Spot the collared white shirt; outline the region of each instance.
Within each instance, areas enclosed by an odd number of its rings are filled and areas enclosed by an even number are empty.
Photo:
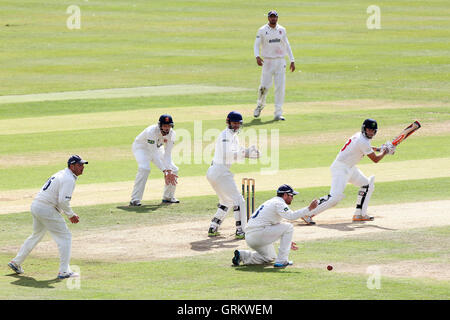
[[[157,167],[162,171],[167,169],[171,167],[172,159],[171,154],[175,141],[176,136],[175,131],[171,128],[168,134],[164,136],[162,134],[158,124],[147,127],[141,132],[135,139],[134,143],[136,147],[144,149],[150,153],[150,156]],[[160,152],[159,148],[163,147],[164,153],[162,161],[159,156],[155,155]]]
[[[286,203],[283,198],[277,196],[268,200],[261,205],[257,209],[251,216],[247,224],[246,231],[272,225],[278,224],[284,219],[291,220],[295,220],[303,216],[309,212],[308,207],[303,208],[296,211],[292,211]]]
[[[349,167],[355,166],[364,156],[369,154],[373,152],[373,150],[371,146],[370,139],[364,136],[361,132],[357,132],[351,137],[341,149],[336,157],[335,161],[341,162],[345,164]]]
[[[290,62],[294,62],[294,58],[286,33],[286,29],[280,25],[278,23],[275,28],[271,28],[269,24],[265,24],[258,30],[255,41],[254,46],[254,53],[255,57],[260,56],[267,58],[283,58],[287,55],[289,56]],[[261,55],[260,52],[260,45],[261,47]]]
[[[77,177],[69,168],[66,168],[60,171],[51,176],[43,186],[38,194],[36,195],[35,200],[49,204],[55,207],[60,213],[64,213],[71,218],[74,214],[70,205],[70,201],[74,190]]]
[[[231,129],[227,128],[222,131],[216,141],[215,147],[215,151],[213,161],[214,164],[221,164],[227,166],[229,169],[232,164],[245,157],[245,148],[239,145],[238,132],[235,132]]]

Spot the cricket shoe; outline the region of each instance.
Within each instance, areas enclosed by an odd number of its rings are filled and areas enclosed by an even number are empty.
[[[373,221],[374,219],[374,217],[366,215],[354,215],[353,218],[353,222],[369,221]]]
[[[180,201],[179,200],[175,198],[170,198],[172,199],[162,199],[162,203],[169,203],[167,204],[176,203],[180,203]]]
[[[234,266],[239,266],[241,260],[240,256],[240,252],[237,250],[235,250],[234,253],[234,257],[232,258],[232,262]]]
[[[240,240],[245,239],[245,232],[241,230],[238,230],[237,228],[235,235],[235,239],[239,239]]]
[[[130,201],[129,206],[141,206],[141,202],[138,200],[133,200],[135,201]]]
[[[312,220],[312,216],[305,216],[300,218],[308,225],[315,225],[316,223]]]
[[[279,120],[284,121],[285,121],[285,118],[282,116],[276,116],[274,119],[274,120],[279,121]]]
[[[58,279],[75,278],[79,277],[79,274],[75,272],[62,272],[64,273],[59,272],[57,277]]]
[[[208,237],[215,237],[220,235],[220,233],[219,233],[217,228],[211,227],[210,227],[208,231]]]
[[[285,267],[293,265],[293,261],[287,261],[283,262],[277,262],[273,265],[275,269],[276,268],[287,268]]]
[[[261,112],[262,111],[264,107],[263,107],[259,105],[258,105],[254,111],[254,117],[257,118],[260,116]]]
[[[20,274],[24,273],[24,271],[21,266],[13,261],[10,261],[8,264],[8,265],[16,274]]]

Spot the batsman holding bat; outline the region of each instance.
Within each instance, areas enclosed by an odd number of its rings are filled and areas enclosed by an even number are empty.
[[[396,148],[390,141],[378,148],[372,147],[370,141],[376,134],[378,129],[377,121],[371,119],[367,119],[362,123],[361,131],[354,134],[341,149],[331,167],[332,180],[329,194],[319,199],[319,205],[306,216],[302,218],[307,224],[312,225],[316,223],[312,221],[312,217],[334,206],[345,197],[344,190],[348,182],[360,187],[358,194],[355,212],[354,211],[353,221],[371,221],[375,219],[367,214],[368,203],[374,190],[374,176],[367,178],[355,165],[366,155],[375,163],[379,162],[387,154],[394,154]],[[380,152],[378,155],[374,152]]]
[[[174,123],[172,117],[167,114],[161,115],[157,124],[148,127],[137,136],[132,146],[132,150],[138,164],[138,171],[136,175],[134,186],[131,197],[130,206],[141,206],[141,202],[150,170],[150,160],[164,173],[165,181],[165,185],[162,202],[165,203],[180,203],[174,196],[177,182],[178,167],[173,162],[171,156],[172,149],[175,141],[175,133],[173,129]]]

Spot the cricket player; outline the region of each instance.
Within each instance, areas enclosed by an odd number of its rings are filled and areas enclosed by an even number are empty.
[[[275,89],[275,105],[274,120],[284,120],[282,107],[284,102],[285,92],[285,76],[286,64],[285,57],[287,53],[290,60],[290,70],[294,73],[295,67],[294,57],[287,37],[285,28],[278,24],[278,16],[277,12],[272,10],[268,14],[268,24],[264,25],[258,30],[254,44],[254,53],[257,65],[262,67],[261,81],[258,91],[257,107],[254,111],[254,117],[258,118],[266,103],[266,98],[268,91],[272,85],[273,80]],[[261,56],[260,53],[260,46],[261,48]]]
[[[236,231],[235,235],[236,239],[245,239],[245,234],[244,229],[247,219],[246,207],[243,197],[237,187],[230,169],[231,165],[241,159],[246,158],[259,158],[260,154],[256,147],[245,148],[239,145],[238,134],[243,123],[243,117],[239,112],[233,111],[228,114],[226,121],[227,128],[221,132],[216,142],[214,157],[212,163],[207,172],[206,177],[219,198],[218,208],[211,222],[208,232],[208,237],[214,237],[220,234],[218,230],[226,215],[229,209],[233,209],[236,222]]]
[[[396,148],[389,142],[384,144],[379,148],[371,146],[370,140],[376,135],[378,128],[377,122],[372,119],[367,119],[362,123],[361,131],[356,133],[349,138],[336,157],[330,168],[332,177],[330,192],[329,194],[319,199],[319,205],[308,216],[304,217],[304,221],[308,224],[316,224],[312,221],[312,217],[334,206],[345,197],[344,190],[348,182],[360,187],[357,198],[356,207],[352,221],[371,221],[375,219],[367,214],[368,203],[374,190],[374,183],[375,175],[368,178],[355,166],[365,155],[377,164],[387,154],[394,154]],[[374,152],[380,152],[378,155]]]
[[[157,124],[148,127],[139,134],[135,139],[132,146],[132,150],[138,164],[138,171],[136,175],[134,186],[131,197],[130,206],[141,206],[144,191],[150,170],[150,161],[158,167],[163,173],[165,178],[165,186],[162,201],[164,203],[179,203],[179,200],[174,197],[175,193],[177,181],[178,167],[173,163],[171,155],[175,140],[174,122],[171,116],[167,114],[161,115]]]
[[[65,214],[71,222],[75,224],[79,222],[79,216],[71,209],[70,202],[77,177],[83,174],[84,166],[87,162],[77,155],[73,155],[68,160],[68,167],[54,174],[43,186],[35,198],[31,205],[31,212],[33,219],[33,233],[22,245],[17,255],[8,265],[15,273],[20,274],[24,272],[21,266],[29,254],[33,249],[42,239],[48,230],[58,246],[60,257],[60,266],[57,278],[61,279],[73,277],[79,277],[79,274],[72,271],[69,265],[71,253],[71,234],[61,214]]]
[[[292,240],[294,228],[292,224],[288,222],[282,222],[282,219],[295,220],[304,216],[317,207],[318,200],[313,200],[309,206],[293,212],[289,207],[293,200],[294,195],[298,194],[291,186],[284,184],[277,189],[277,196],[265,202],[253,213],[248,222],[245,231],[246,236],[245,238],[247,245],[256,251],[242,250],[235,250],[232,261],[233,265],[238,266],[241,262],[245,265],[258,264],[265,264],[275,261],[274,268],[284,268],[294,263],[287,258],[289,258],[290,249],[297,250],[296,244]],[[280,240],[278,255],[275,252],[273,244],[276,240]]]

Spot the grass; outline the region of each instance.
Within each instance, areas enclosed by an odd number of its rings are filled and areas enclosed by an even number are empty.
[[[38,132],[30,124],[25,133],[9,134],[8,128],[26,118],[47,121],[41,117],[88,114],[94,120],[100,113],[132,110],[173,111],[177,129],[184,129],[192,134],[196,107],[205,106],[223,111],[223,115],[202,120],[203,130],[224,127],[224,115],[236,106],[255,104],[261,69],[255,63],[252,50],[256,30],[266,22],[265,13],[274,6],[270,1],[207,0],[147,1],[80,1],[82,25],[80,30],[67,30],[65,9],[74,1],[22,1],[20,6],[13,0],[3,0],[0,14],[2,41],[5,45],[0,54],[0,95],[26,94],[94,89],[185,84],[226,86],[250,89],[242,92],[121,99],[79,100],[0,104],[0,120],[9,121],[0,134],[0,157],[32,157],[36,155],[71,154],[81,150],[98,151],[79,184],[133,180],[137,164],[130,153],[124,156],[136,135],[158,118],[144,116],[134,123],[109,128],[108,116],[103,114],[96,125],[72,124],[66,128],[57,120],[48,123],[51,129]],[[273,87],[268,96],[268,105],[261,122],[246,120],[248,129],[278,129],[280,134],[280,169],[329,167],[347,137],[322,143],[308,143],[308,137],[324,134],[337,135],[352,128],[358,132],[363,119],[371,117],[378,119],[381,128],[403,127],[413,119],[420,119],[424,126],[443,125],[450,121],[449,98],[448,2],[442,0],[422,1],[381,1],[381,30],[368,30],[366,26],[368,0],[354,1],[325,0],[319,3],[282,1],[275,6],[285,27],[296,59],[297,71],[286,75],[286,103],[365,99],[424,105],[388,109],[319,107],[286,115],[287,122],[270,123],[273,100]],[[70,262],[82,270],[81,290],[68,290],[66,281],[55,281],[58,259],[30,256],[25,265],[26,275],[18,277],[5,272],[0,276],[0,299],[371,299],[450,299],[448,281],[406,277],[383,277],[381,290],[367,290],[367,274],[329,272],[323,267],[332,261],[349,265],[403,263],[448,263],[449,227],[373,233],[369,236],[311,241],[301,245],[301,250],[291,253],[294,260],[311,266],[281,270],[261,267],[230,267],[231,251],[186,258],[124,263],[74,259]],[[81,224],[70,227],[74,234],[96,232],[104,228],[119,231],[130,226],[160,224],[207,218],[215,211],[216,196],[184,198],[181,206],[159,207],[155,201],[130,212],[120,203],[75,208],[82,218]],[[450,177],[429,179],[411,171],[416,180],[377,183],[371,205],[450,199]],[[10,164],[0,168],[0,190],[39,188],[50,175],[64,167],[65,159],[47,164]],[[449,157],[448,132],[434,135],[416,135],[400,146],[395,156],[382,160],[395,162]],[[19,245],[31,231],[31,218],[28,212],[0,215],[0,265],[5,266],[13,253],[7,247]],[[327,194],[329,187],[302,189],[292,208],[304,207],[310,199]],[[180,176],[204,176],[209,162],[199,164],[180,164]],[[340,207],[353,207],[357,189],[349,185]],[[256,171],[261,166],[246,163],[233,166],[233,173]],[[272,196],[272,192],[257,192],[258,203]],[[386,142],[380,137],[372,142],[376,145]],[[116,157],[111,156],[115,151],[123,153]]]
[[[68,225],[73,234],[94,232],[113,228],[119,232],[121,229],[145,225],[147,226],[198,220],[211,218],[216,210],[217,196],[196,196],[198,197],[180,198],[183,204],[170,206],[160,205],[160,201],[154,201],[144,202],[143,207],[131,208],[125,203],[114,203],[102,205],[74,207],[74,211],[81,216],[81,223],[76,225]],[[371,205],[395,204],[419,201],[426,201],[450,199],[450,178],[439,178],[435,179],[425,179],[378,183],[371,199]],[[16,213],[0,215],[0,246],[17,245],[27,237],[32,231],[32,219],[29,212]],[[328,194],[330,187],[301,188],[300,193],[290,207],[294,210],[307,206],[312,199]],[[353,208],[357,194],[358,188],[352,185],[348,185],[345,191],[346,197],[335,207],[340,208]],[[257,207],[266,200],[274,196],[274,191],[257,191],[255,201]],[[438,195],[435,191],[438,187],[441,191]],[[397,194],[393,198],[392,194]]]
[[[291,253],[291,258],[300,263],[316,263],[322,267],[302,268],[294,267],[281,270],[260,266],[242,266],[235,268],[230,266],[231,252],[224,252],[179,259],[161,260],[149,262],[108,263],[73,259],[72,264],[78,266],[81,271],[80,289],[67,289],[66,282],[54,281],[57,259],[42,259],[30,257],[26,265],[26,275],[18,277],[7,273],[0,280],[3,289],[0,298],[39,299],[192,299],[235,299],[239,300],[254,299],[324,299],[383,299],[443,299],[449,299],[448,282],[428,279],[412,279],[405,277],[395,278],[384,275],[381,280],[381,289],[368,290],[366,283],[369,275],[350,273],[329,272],[324,268],[330,261],[357,264],[363,261],[379,265],[391,261],[409,261],[414,260],[418,263],[429,255],[429,248],[433,248],[432,257],[447,256],[449,227],[443,227],[394,232],[385,232],[382,236],[378,235],[339,240],[323,240],[308,242],[298,251]],[[428,234],[428,243],[441,242],[440,246],[425,247],[413,236]],[[0,253],[0,265],[6,264],[9,257]],[[214,286],[211,286],[210,278],[214,278]]]

